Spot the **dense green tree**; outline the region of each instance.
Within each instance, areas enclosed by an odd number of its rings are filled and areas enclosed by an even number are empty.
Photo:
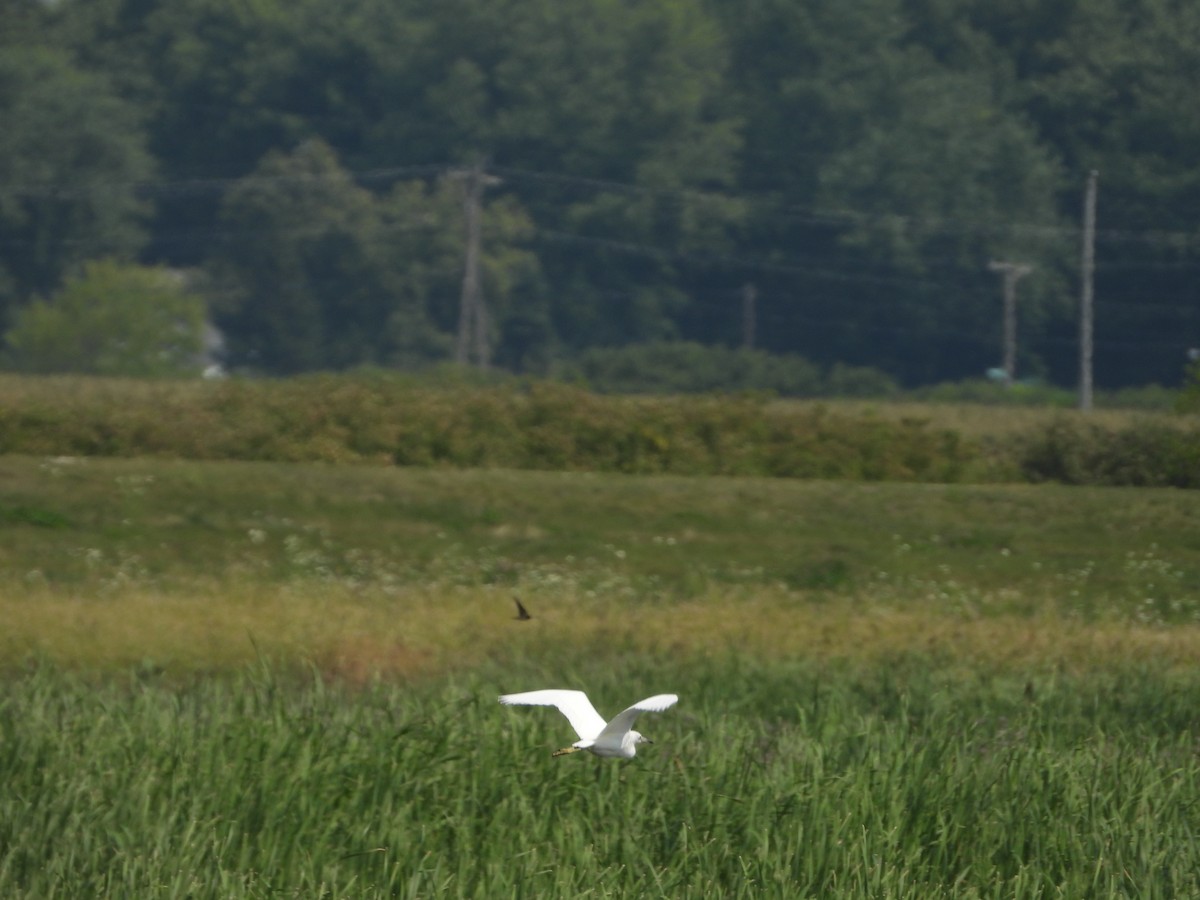
[[[1071,166],[1080,171],[1097,167],[1104,174],[1111,213],[1128,225],[1144,228],[1194,227],[1196,209],[1200,207],[1200,120],[1186,112],[1195,106],[1195,90],[1200,71],[1200,6],[1179,0],[1080,0],[1080,9],[1063,35],[1041,47],[1041,76],[1030,87],[1032,109],[1043,132],[1059,148]]]
[[[628,341],[673,334],[673,320],[687,300],[678,283],[677,256],[726,246],[730,225],[737,222],[743,204],[699,189],[733,187],[739,143],[737,118],[722,96],[726,59],[722,36],[700,2],[685,0],[648,4],[623,0],[537,0],[530,2],[451,0],[428,10],[429,40],[417,59],[380,64],[382,90],[396,98],[370,140],[378,148],[414,147],[425,158],[473,159],[484,155],[506,180],[500,191],[517,193],[533,218],[538,256],[549,281],[556,284],[547,313],[557,334],[567,346]],[[426,88],[414,95],[410,80],[418,71]]]
[[[372,364],[416,365],[448,358],[457,318],[463,270],[463,188],[459,179],[448,177],[436,183],[400,182],[381,198],[355,183],[326,144],[312,139],[289,154],[272,153],[230,192],[222,211],[222,242],[211,264],[221,326],[228,332],[232,362],[275,374]],[[509,199],[488,206],[484,219],[484,290],[492,329],[487,336],[491,346],[500,345],[506,362],[520,366],[524,350],[518,332],[536,307],[537,260],[518,246],[529,230],[528,217]],[[525,293],[522,305],[512,299],[519,292]]]
[[[721,102],[725,62],[720,34],[698,0],[646,4],[620,0],[569,0],[529,3],[453,0],[434,5],[361,0],[335,5],[317,0],[239,5],[190,0],[167,4],[138,0],[102,0],[107,14],[90,13],[95,28],[150,74],[122,76],[152,110],[153,145],[175,183],[162,192],[157,251],[179,263],[200,259],[213,221],[205,211],[216,198],[198,178],[240,176],[266,151],[316,136],[331,146],[373,189],[386,190],[389,170],[404,179],[406,163],[447,165],[483,156],[505,171],[505,187],[533,214],[542,265],[562,286],[535,315],[523,304],[525,343],[556,330],[571,345],[672,333],[671,319],[685,301],[670,256],[719,246],[741,208],[735,201],[692,193],[696,187],[732,187],[738,142],[736,119]],[[73,26],[71,42],[78,52],[100,63],[108,57],[87,42],[84,28]],[[596,252],[614,238],[655,253]],[[585,255],[556,239],[563,234],[588,242]],[[567,183],[547,180],[549,174],[565,175]],[[635,298],[613,304],[612,296]]]
[[[1184,353],[1200,333],[1200,234],[1195,211],[1200,208],[1200,122],[1191,114],[1200,77],[1200,6],[1177,0],[1079,0],[1077,12],[1062,35],[1040,47],[1040,72],[1028,82],[1030,113],[1047,140],[1059,147],[1075,180],[1064,201],[1077,210],[1088,169],[1099,170],[1099,235],[1097,245],[1097,373],[1102,382],[1121,383],[1136,379],[1177,385]]]
[[[1061,181],[1055,158],[1019,110],[1012,71],[986,36],[971,29],[963,3],[927,3],[945,17],[944,40],[933,41],[906,12],[903,0],[881,0],[849,5],[823,0],[802,4],[756,0],[744,11],[731,5],[726,17],[735,41],[736,87],[748,99],[744,185],[757,184],[763,193],[747,225],[746,251],[770,263],[748,276],[757,282],[774,349],[798,349],[820,361],[880,364],[911,381],[980,373],[999,356],[997,288],[987,262],[1014,256],[1037,267],[1038,276],[1023,285],[1022,320],[1031,325],[1053,314],[1070,248],[1056,208]]]
[[[962,342],[937,340],[938,333],[950,330],[965,334],[994,332],[998,316],[996,276],[987,269],[991,261],[1014,261],[1035,267],[1033,276],[1021,284],[1021,317],[1027,328],[1057,311],[1045,305],[1062,294],[1068,264],[1075,262],[1075,245],[1060,226],[1055,207],[1060,171],[1029,127],[994,101],[988,79],[930,68],[925,75],[900,79],[887,89],[876,113],[849,147],[832,155],[821,171],[820,206],[833,210],[849,210],[841,240],[855,244],[877,263],[887,263],[894,271],[953,289],[896,286],[890,290],[904,317],[888,316],[904,331],[916,331],[929,346],[944,346],[942,354],[926,352],[918,369],[902,348],[880,348],[887,367],[926,381],[939,369],[957,365],[968,371],[974,356],[977,375],[990,362],[977,347],[967,347],[961,363],[954,363]]]
[[[482,264],[485,298],[493,330],[489,337],[493,362],[514,371],[544,372],[555,352],[556,339],[551,318],[550,299],[545,290],[541,261],[529,248],[534,226],[527,211],[512,194],[499,198],[484,208],[482,226]]]
[[[35,299],[20,310],[6,334],[6,362],[16,370],[34,373],[73,373],[115,376],[160,377],[198,374],[203,367],[204,302],[188,289],[180,273],[105,260],[86,263],[80,276],[69,278],[63,288],[49,300]]]
[[[548,0],[171,0],[13,0],[0,6],[0,111],[0,293],[44,295],[83,259],[136,252],[139,195],[157,209],[141,259],[187,265],[212,259],[228,336],[240,359],[276,372],[368,362],[413,364],[446,356],[453,341],[462,273],[461,182],[438,177],[481,159],[502,181],[487,191],[483,265],[493,359],[508,368],[532,368],[587,347],[682,338],[726,346],[742,339],[741,288],[757,287],[757,346],[821,363],[880,364],[909,383],[974,375],[999,361],[1000,282],[986,263],[1009,258],[1037,266],[1021,287],[1021,371],[1040,366],[1060,380],[1073,379],[1079,212],[1088,169],[1102,173],[1096,289],[1099,381],[1178,380],[1178,354],[1200,323],[1194,300],[1200,264],[1194,210],[1200,207],[1200,121],[1190,114],[1200,51],[1200,8],[1183,0]],[[338,170],[299,160],[295,147],[325,145]],[[152,152],[160,175],[147,185],[145,155]],[[102,190],[141,183],[108,204]],[[292,179],[309,164],[329,177]]]
[[[1005,91],[1016,99],[1040,141],[1061,159],[1063,175],[1057,197],[1060,213],[1077,223],[1089,169],[1100,172],[1099,237],[1097,244],[1097,377],[1113,384],[1152,379],[1175,385],[1183,352],[1200,329],[1200,310],[1194,302],[1200,266],[1195,210],[1200,206],[1200,128],[1190,110],[1200,67],[1200,7],[1175,0],[909,0],[923,27],[917,37],[925,44],[944,48],[943,56],[960,70],[979,69],[979,60],[971,48],[988,41],[987,59],[1000,58],[1016,75]],[[1049,323],[1050,337],[1074,333],[1074,323]],[[1075,361],[1068,356],[1055,375],[1071,379]]]
[[[0,46],[27,46],[43,43],[47,22],[47,5],[37,0],[3,0],[0,4]]]
[[[325,144],[310,140],[289,154],[271,152],[255,170],[230,191],[221,210],[221,244],[213,260],[214,283],[226,298],[217,307],[220,326],[227,332],[232,362],[283,375],[316,368],[336,368],[376,360],[391,301],[379,281],[379,270],[371,257],[380,223],[372,195],[355,184]]]
[[[452,173],[432,183],[417,181],[398,183],[379,203],[383,223],[380,252],[392,273],[390,282],[396,303],[388,322],[388,362],[409,367],[448,360],[453,355],[453,339],[457,329],[464,271],[465,200],[463,179]],[[509,196],[483,204],[481,230],[481,279],[488,324],[486,338],[494,362],[517,371],[531,367],[541,368],[552,337],[546,317],[545,298],[537,259],[525,246],[532,227],[527,213]]]
[[[136,110],[112,94],[104,77],[76,69],[63,52],[41,46],[0,46],[0,184],[0,313],[36,293],[46,295],[58,287],[65,275],[76,271],[85,260],[108,255],[129,258],[144,244],[142,223],[148,207],[138,194],[139,183],[152,175],[152,161],[144,148]]]

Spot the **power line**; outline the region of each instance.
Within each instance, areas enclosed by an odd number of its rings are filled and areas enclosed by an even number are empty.
[[[1080,363],[1079,406],[1082,411],[1091,411],[1093,399],[1093,303],[1094,247],[1096,216],[1096,201],[1098,173],[1095,169],[1089,173],[1085,195],[1081,271],[1080,338]]]
[[[327,175],[263,175],[252,172],[239,176],[224,177],[119,181],[100,181],[84,183],[55,182],[30,182],[3,185],[3,191],[14,196],[29,198],[66,199],[90,195],[96,191],[119,190],[137,193],[142,196],[161,197],[198,195],[220,193],[235,185],[290,185],[308,183],[325,183],[346,176],[359,181],[384,181],[406,176],[428,176],[447,173],[454,170],[447,164],[416,165],[383,167],[361,170],[342,169]]]
[[[1038,236],[1073,241],[1081,236],[1081,228],[1073,225],[1026,222],[1003,222],[956,217],[920,216],[890,211],[867,211],[844,208],[809,207],[791,204],[781,206],[778,198],[770,195],[681,188],[662,188],[596,178],[525,170],[509,167],[492,167],[511,180],[532,180],[574,185],[612,192],[644,196],[686,199],[736,201],[773,209],[776,215],[806,224],[823,225],[876,225],[897,223],[950,233],[960,232],[965,229],[996,235]],[[1099,242],[1151,244],[1181,248],[1197,245],[1198,239],[1194,233],[1159,230],[1103,229],[1095,233]]]
[[[706,265],[720,264],[733,268],[740,268],[763,272],[802,274],[833,280],[890,285],[903,285],[933,289],[959,286],[903,275],[873,275],[863,273],[861,266],[855,266],[853,270],[835,270],[735,255],[676,250],[628,241],[575,234],[537,227],[534,233],[548,241],[596,246],[624,254],[669,261],[692,261]]]
[[[674,202],[738,202],[764,218],[831,227],[866,227],[894,223],[931,232],[972,229],[982,234],[1015,235],[1051,240],[1082,238],[1088,227],[998,222],[847,209],[824,209],[783,204],[773,195],[648,186],[552,172],[492,167],[510,182],[535,182],[632,197],[647,197]],[[983,287],[962,280],[929,278],[892,269],[872,271],[853,259],[823,265],[792,257],[765,258],[741,253],[717,253],[658,246],[625,238],[610,238],[542,226],[533,230],[533,239],[659,260],[675,264],[694,264],[710,270],[716,265],[748,275],[792,275],[818,281],[931,291],[953,291],[956,296],[982,300]],[[429,179],[455,173],[448,164],[422,164],[338,171],[329,175],[248,175],[240,177],[174,179],[70,185],[29,184],[3,187],[4,192],[11,195],[55,197],[89,194],[108,188],[134,189],[147,198],[183,198],[220,193],[235,185],[303,184],[347,177],[362,185],[405,178]],[[1168,231],[1096,230],[1092,225],[1093,242],[1163,248],[1184,255],[1199,245],[1194,235]],[[1183,302],[1184,294],[1166,294],[1182,299],[1179,305],[1109,297],[1091,305],[1133,313],[1194,314],[1196,305]],[[1097,261],[1092,251],[1091,269],[1188,271],[1200,267],[1200,261]],[[156,244],[210,237],[237,238],[249,230],[223,227],[153,233]],[[887,293],[848,292],[837,301],[884,308],[903,314]],[[1095,345],[1111,347],[1176,347],[1175,341],[1098,340]],[[327,229],[318,223],[302,223],[278,229],[284,235],[322,234]],[[767,318],[777,291],[768,289],[757,297],[756,313]],[[950,256],[923,258],[925,264],[964,271]],[[406,223],[402,220],[389,228],[416,232],[429,227],[423,222]],[[882,330],[849,316],[834,320],[866,330]],[[20,237],[0,241],[7,246],[26,246]],[[983,336],[958,332],[962,338],[983,342]],[[919,327],[911,332],[930,336],[934,331]],[[69,243],[88,244],[90,239],[67,239]],[[543,204],[553,214],[553,204]]]
[[[923,229],[930,233],[960,233],[966,229],[982,235],[1078,240],[1082,229],[1071,225],[1024,222],[1003,222],[955,217],[916,215],[891,211],[812,207],[780,203],[779,198],[764,194],[674,187],[659,187],[599,178],[491,165],[488,170],[513,181],[534,181],[567,185],[612,193],[686,201],[748,204],[759,213],[760,220],[768,215],[809,225],[858,227],[889,225]],[[358,169],[343,169],[328,175],[263,175],[252,172],[240,176],[101,182],[82,184],[33,182],[5,185],[6,192],[16,196],[60,199],[85,196],[99,190],[132,190],[145,197],[177,197],[218,193],[235,184],[292,184],[330,180],[347,175],[360,182],[387,181],[403,177],[429,177],[451,173],[457,168],[450,163],[426,163]],[[1160,230],[1100,229],[1095,234],[1096,242],[1167,247],[1182,251],[1200,246],[1200,239],[1194,233]]]

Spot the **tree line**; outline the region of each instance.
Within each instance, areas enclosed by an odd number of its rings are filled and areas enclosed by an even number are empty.
[[[1189,346],[1200,343],[1200,117],[1193,115],[1200,58],[1200,8],[1183,0],[802,0],[440,0],[435,4],[397,0],[6,0],[0,7],[0,304],[9,366],[66,368],[86,350],[54,336],[129,282],[126,318],[165,308],[180,322],[208,318],[222,331],[229,366],[274,375],[372,365],[414,369],[452,358],[459,346],[472,177],[488,176],[477,193],[479,340],[491,365],[541,375],[585,352],[673,341],[799,355],[817,366],[871,366],[909,385],[978,376],[1001,361],[1001,286],[995,261],[1030,267],[1020,284],[1017,372],[1069,385],[1076,376],[1080,214],[1088,171],[1100,172],[1099,227],[1096,234],[1096,383],[1178,383]],[[162,360],[187,360],[176,339]]]

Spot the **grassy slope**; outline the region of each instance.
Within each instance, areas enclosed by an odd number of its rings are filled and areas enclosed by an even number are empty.
[[[434,672],[512,652],[569,656],[594,641],[707,655],[722,647],[751,648],[778,657],[816,654],[867,658],[931,650],[957,657],[1035,664],[1105,664],[1104,656],[1187,658],[1200,644],[1200,497],[1184,492],[1013,486],[944,486],[620,476],[499,471],[483,472],[153,461],[58,461],[0,458],[0,612],[10,625],[0,639],[0,658],[11,665],[32,651],[73,666],[121,666],[144,660],[185,670],[223,667],[253,658],[256,652],[310,661],[356,677],[376,667],[404,673]],[[536,619],[514,634],[511,622],[511,594],[524,596]]]

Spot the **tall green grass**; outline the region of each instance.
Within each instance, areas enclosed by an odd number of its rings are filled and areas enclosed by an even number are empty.
[[[266,668],[170,690],[139,681],[96,687],[43,667],[7,684],[0,710],[0,895],[47,897],[425,897],[432,896],[895,897],[1194,896],[1199,889],[1200,781],[1193,733],[1200,681],[1133,669],[1082,680],[1052,677],[1027,689],[1002,677],[950,678],[912,659],[877,668],[752,663],[743,658],[692,666],[640,657],[624,667],[611,658],[576,664],[574,676],[533,668],[404,686],[379,683],[362,691],[282,681]],[[677,708],[638,723],[656,742],[630,762],[549,755],[569,737],[567,722],[553,710],[503,708],[496,693],[549,685],[584,686],[609,714],[642,695],[672,689],[682,696]]]

